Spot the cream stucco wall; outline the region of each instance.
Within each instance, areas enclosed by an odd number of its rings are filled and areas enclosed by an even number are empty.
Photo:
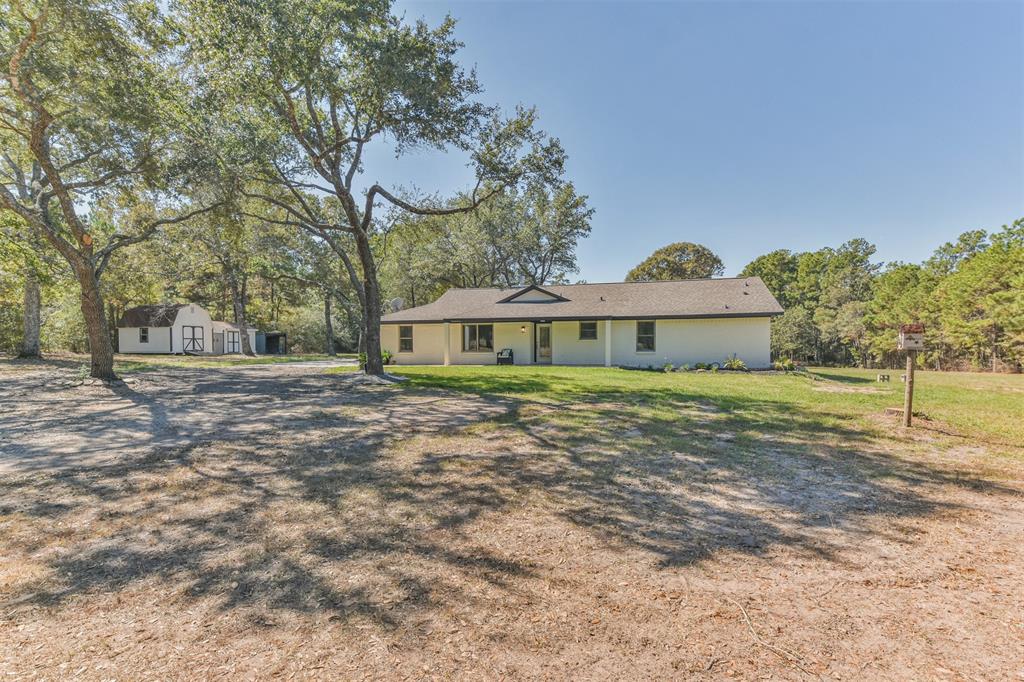
[[[443,364],[443,324],[413,324],[413,353],[399,352],[399,325],[381,325],[381,339],[382,349],[389,351],[393,354],[392,363],[409,365],[422,364]]]
[[[751,368],[764,368],[770,366],[770,318],[727,318],[656,321],[656,350],[652,353],[636,353],[636,320],[614,320],[611,324],[611,364],[621,366],[660,366],[670,361],[674,365],[720,362],[735,354]],[[495,352],[475,353],[462,351],[463,324],[450,323],[450,364],[496,364],[496,351],[512,347],[516,365],[533,364],[534,323],[494,323]],[[597,340],[580,340],[578,321],[556,321],[552,323],[552,362],[561,365],[604,365],[606,321],[600,319],[597,324],[598,336]],[[444,324],[438,323],[413,325],[414,353],[398,353],[398,325],[389,324],[381,326],[382,348],[393,352],[396,364],[444,364]]]
[[[450,323],[450,364],[496,364],[498,351],[505,348],[512,348],[514,361],[518,365],[532,363],[533,328],[531,323],[507,323],[494,323],[494,351],[485,353],[475,352],[463,352],[462,348],[463,332],[463,325],[458,323]],[[525,327],[525,333],[520,330]]]
[[[605,348],[605,320],[596,321],[598,335],[596,340],[580,340],[579,335],[580,321],[558,321],[552,322],[552,363],[560,365],[603,365]]]
[[[496,364],[498,350],[512,347],[515,364],[532,364],[533,327],[531,323],[494,323],[494,352],[462,352],[463,325],[450,322],[449,359],[450,364]],[[381,349],[391,352],[394,364],[444,364],[444,323],[431,323],[427,324],[413,324],[413,353],[399,352],[399,324],[381,325]],[[525,326],[526,332],[520,330]]]
[[[735,354],[751,368],[765,368],[770,366],[770,318],[723,318],[656,321],[655,353],[636,353],[636,320],[613,320],[612,325],[612,364],[622,366],[659,366],[669,362],[675,365],[720,362]]]

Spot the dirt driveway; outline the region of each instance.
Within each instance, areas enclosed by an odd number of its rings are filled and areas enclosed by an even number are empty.
[[[412,422],[423,431],[459,426],[492,415],[497,406],[478,412],[464,399],[410,398],[386,384],[368,382],[355,373],[327,376],[323,371],[334,366],[353,365],[354,361],[317,361],[217,368],[159,367],[127,376],[125,383],[111,387],[83,381],[66,368],[50,365],[25,365],[1,378],[5,387],[0,402],[0,473],[33,470],[51,471],[125,461],[162,452],[173,452],[209,441],[264,443],[270,448],[287,432],[291,446],[322,437],[328,430],[333,438],[346,434],[354,440],[378,440],[386,432],[410,428]],[[341,413],[351,413],[354,419],[336,420]]]
[[[126,386],[73,385],[72,370],[50,367],[4,374],[0,410],[0,672],[11,679],[722,679],[1024,679],[1024,508],[1019,461],[993,465],[978,448],[939,442],[904,453],[849,431],[827,442],[802,431],[794,417],[791,439],[746,445],[704,434],[701,424],[728,417],[703,404],[679,405],[679,429],[687,428],[686,448],[652,447],[647,424],[630,422],[630,405],[577,403],[543,407],[367,382],[354,375],[324,375],[319,366],[277,365],[213,370],[168,369],[142,373]]]

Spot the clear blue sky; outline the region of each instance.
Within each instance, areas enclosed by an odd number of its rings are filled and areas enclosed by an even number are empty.
[[[861,236],[878,245],[878,261],[921,261],[939,244],[970,228],[994,228],[1024,214],[1024,2],[948,2],[456,3],[406,2],[397,7],[409,18],[423,17],[435,25],[447,12],[458,19],[463,63],[476,66],[488,100],[510,109],[518,102],[538,106],[543,128],[561,139],[570,156],[569,175],[596,210],[592,236],[579,246],[580,279],[615,282],[654,249],[681,239],[705,244],[722,257],[731,276],[758,255],[779,247],[806,251]],[[367,180],[448,193],[469,187],[471,176],[458,155],[420,154],[397,163],[380,150],[369,159]]]

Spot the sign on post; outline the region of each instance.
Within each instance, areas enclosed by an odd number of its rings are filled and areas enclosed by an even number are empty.
[[[917,352],[925,349],[924,338],[924,325],[919,323],[901,325],[899,329],[898,350],[907,351],[906,376],[903,418],[903,426],[908,428],[911,424],[913,400],[914,374]]]
[[[898,350],[905,351],[915,351],[924,350],[924,325],[919,323],[901,325],[899,330],[898,345]]]

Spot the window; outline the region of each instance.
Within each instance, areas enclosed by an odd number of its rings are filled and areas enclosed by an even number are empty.
[[[413,352],[413,325],[399,325],[399,352]]]
[[[636,334],[636,352],[655,352],[655,321],[637,321]]]
[[[139,328],[139,343],[148,343],[149,333],[149,328]]]
[[[579,322],[579,340],[597,340],[598,336],[597,329],[597,321],[590,321],[586,322]]]
[[[226,353],[240,353],[240,345],[239,332],[235,331],[227,331],[227,342]]]
[[[493,341],[493,324],[473,324],[471,325],[463,325],[463,352],[493,352],[494,348]]]

